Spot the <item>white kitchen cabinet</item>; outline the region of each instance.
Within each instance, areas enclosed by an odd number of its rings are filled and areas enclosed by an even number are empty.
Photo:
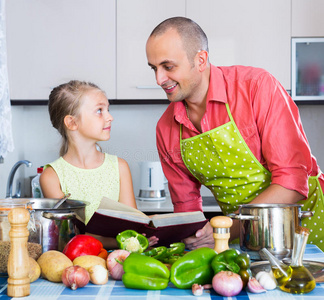
[[[27,0],[12,0],[6,2],[7,42],[8,56],[8,68],[11,99],[26,100],[47,100],[52,87],[73,79],[92,81],[106,91],[108,98],[116,98],[116,34],[116,0]]]
[[[291,23],[290,10],[291,0],[273,0],[269,1],[263,0],[229,0],[225,1],[215,0],[200,0],[199,3],[195,0],[187,0],[187,16],[195,21],[200,25],[207,35],[209,40],[210,60],[213,65],[246,65],[264,68],[274,75],[282,84],[286,89],[290,89],[290,37]]]
[[[323,18],[324,10],[324,0],[292,0],[292,37],[324,37],[324,16]]]
[[[179,0],[175,1],[171,0],[118,0],[117,3],[117,93],[117,99],[166,99],[165,92],[156,84],[154,72],[148,67],[145,48],[147,40],[152,30],[163,20],[174,16],[185,16],[185,0]]]

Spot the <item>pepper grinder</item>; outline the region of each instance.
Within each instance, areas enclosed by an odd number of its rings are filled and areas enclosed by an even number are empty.
[[[214,250],[218,253],[222,252],[228,249],[229,249],[228,242],[229,242],[230,234],[230,227],[231,227],[233,223],[232,219],[226,216],[215,216],[217,217],[213,217],[210,221],[210,223],[213,228],[213,235],[215,242]]]
[[[11,244],[9,257],[8,260],[8,277],[7,295],[10,297],[22,297],[30,295],[29,261],[29,256],[27,246],[27,242],[29,234],[27,227],[30,218],[30,214],[28,210],[24,208],[12,208],[8,215],[8,219],[10,223],[11,227],[9,234]]]

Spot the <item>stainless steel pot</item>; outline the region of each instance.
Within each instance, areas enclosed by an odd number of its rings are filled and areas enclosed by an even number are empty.
[[[273,255],[280,259],[291,256],[293,245],[293,240],[296,226],[300,225],[301,218],[313,216],[313,212],[309,211],[301,211],[302,205],[296,204],[248,204],[239,206],[239,214],[228,214],[229,217],[240,220],[240,248],[244,251],[258,251],[266,247]],[[261,256],[261,259],[266,259]]]
[[[38,198],[28,198],[32,207],[31,216],[34,216],[36,228],[37,227],[41,228],[35,232],[41,235],[41,237],[35,237],[41,240],[43,251],[54,250],[62,251],[69,240],[74,236],[79,233],[75,224],[76,219],[84,221],[85,215],[85,208],[88,203],[84,201],[70,200],[66,200],[58,209],[53,209],[54,206],[60,199]]]

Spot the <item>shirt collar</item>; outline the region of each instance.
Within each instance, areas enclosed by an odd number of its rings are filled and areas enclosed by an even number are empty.
[[[173,103],[174,107],[174,116],[175,120],[184,125],[189,126],[188,124],[190,123],[187,116],[186,108],[184,102],[185,101],[178,101],[180,102],[171,103],[171,106]]]
[[[217,67],[210,64],[210,77],[209,86],[206,99],[208,104],[209,101],[218,101],[223,103],[227,103],[227,97],[224,78],[221,69]],[[185,124],[189,121],[188,120],[185,106],[183,101],[173,103],[174,105],[174,116],[176,120],[180,123]]]
[[[210,77],[209,86],[207,94],[207,103],[210,101],[218,101],[223,103],[227,103],[227,96],[225,82],[223,74],[221,69],[217,67],[210,64]]]

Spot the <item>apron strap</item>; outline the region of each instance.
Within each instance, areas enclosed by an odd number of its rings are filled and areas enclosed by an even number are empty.
[[[226,102],[225,104],[229,117],[231,121],[235,124],[234,120],[229,107],[229,104]]]

